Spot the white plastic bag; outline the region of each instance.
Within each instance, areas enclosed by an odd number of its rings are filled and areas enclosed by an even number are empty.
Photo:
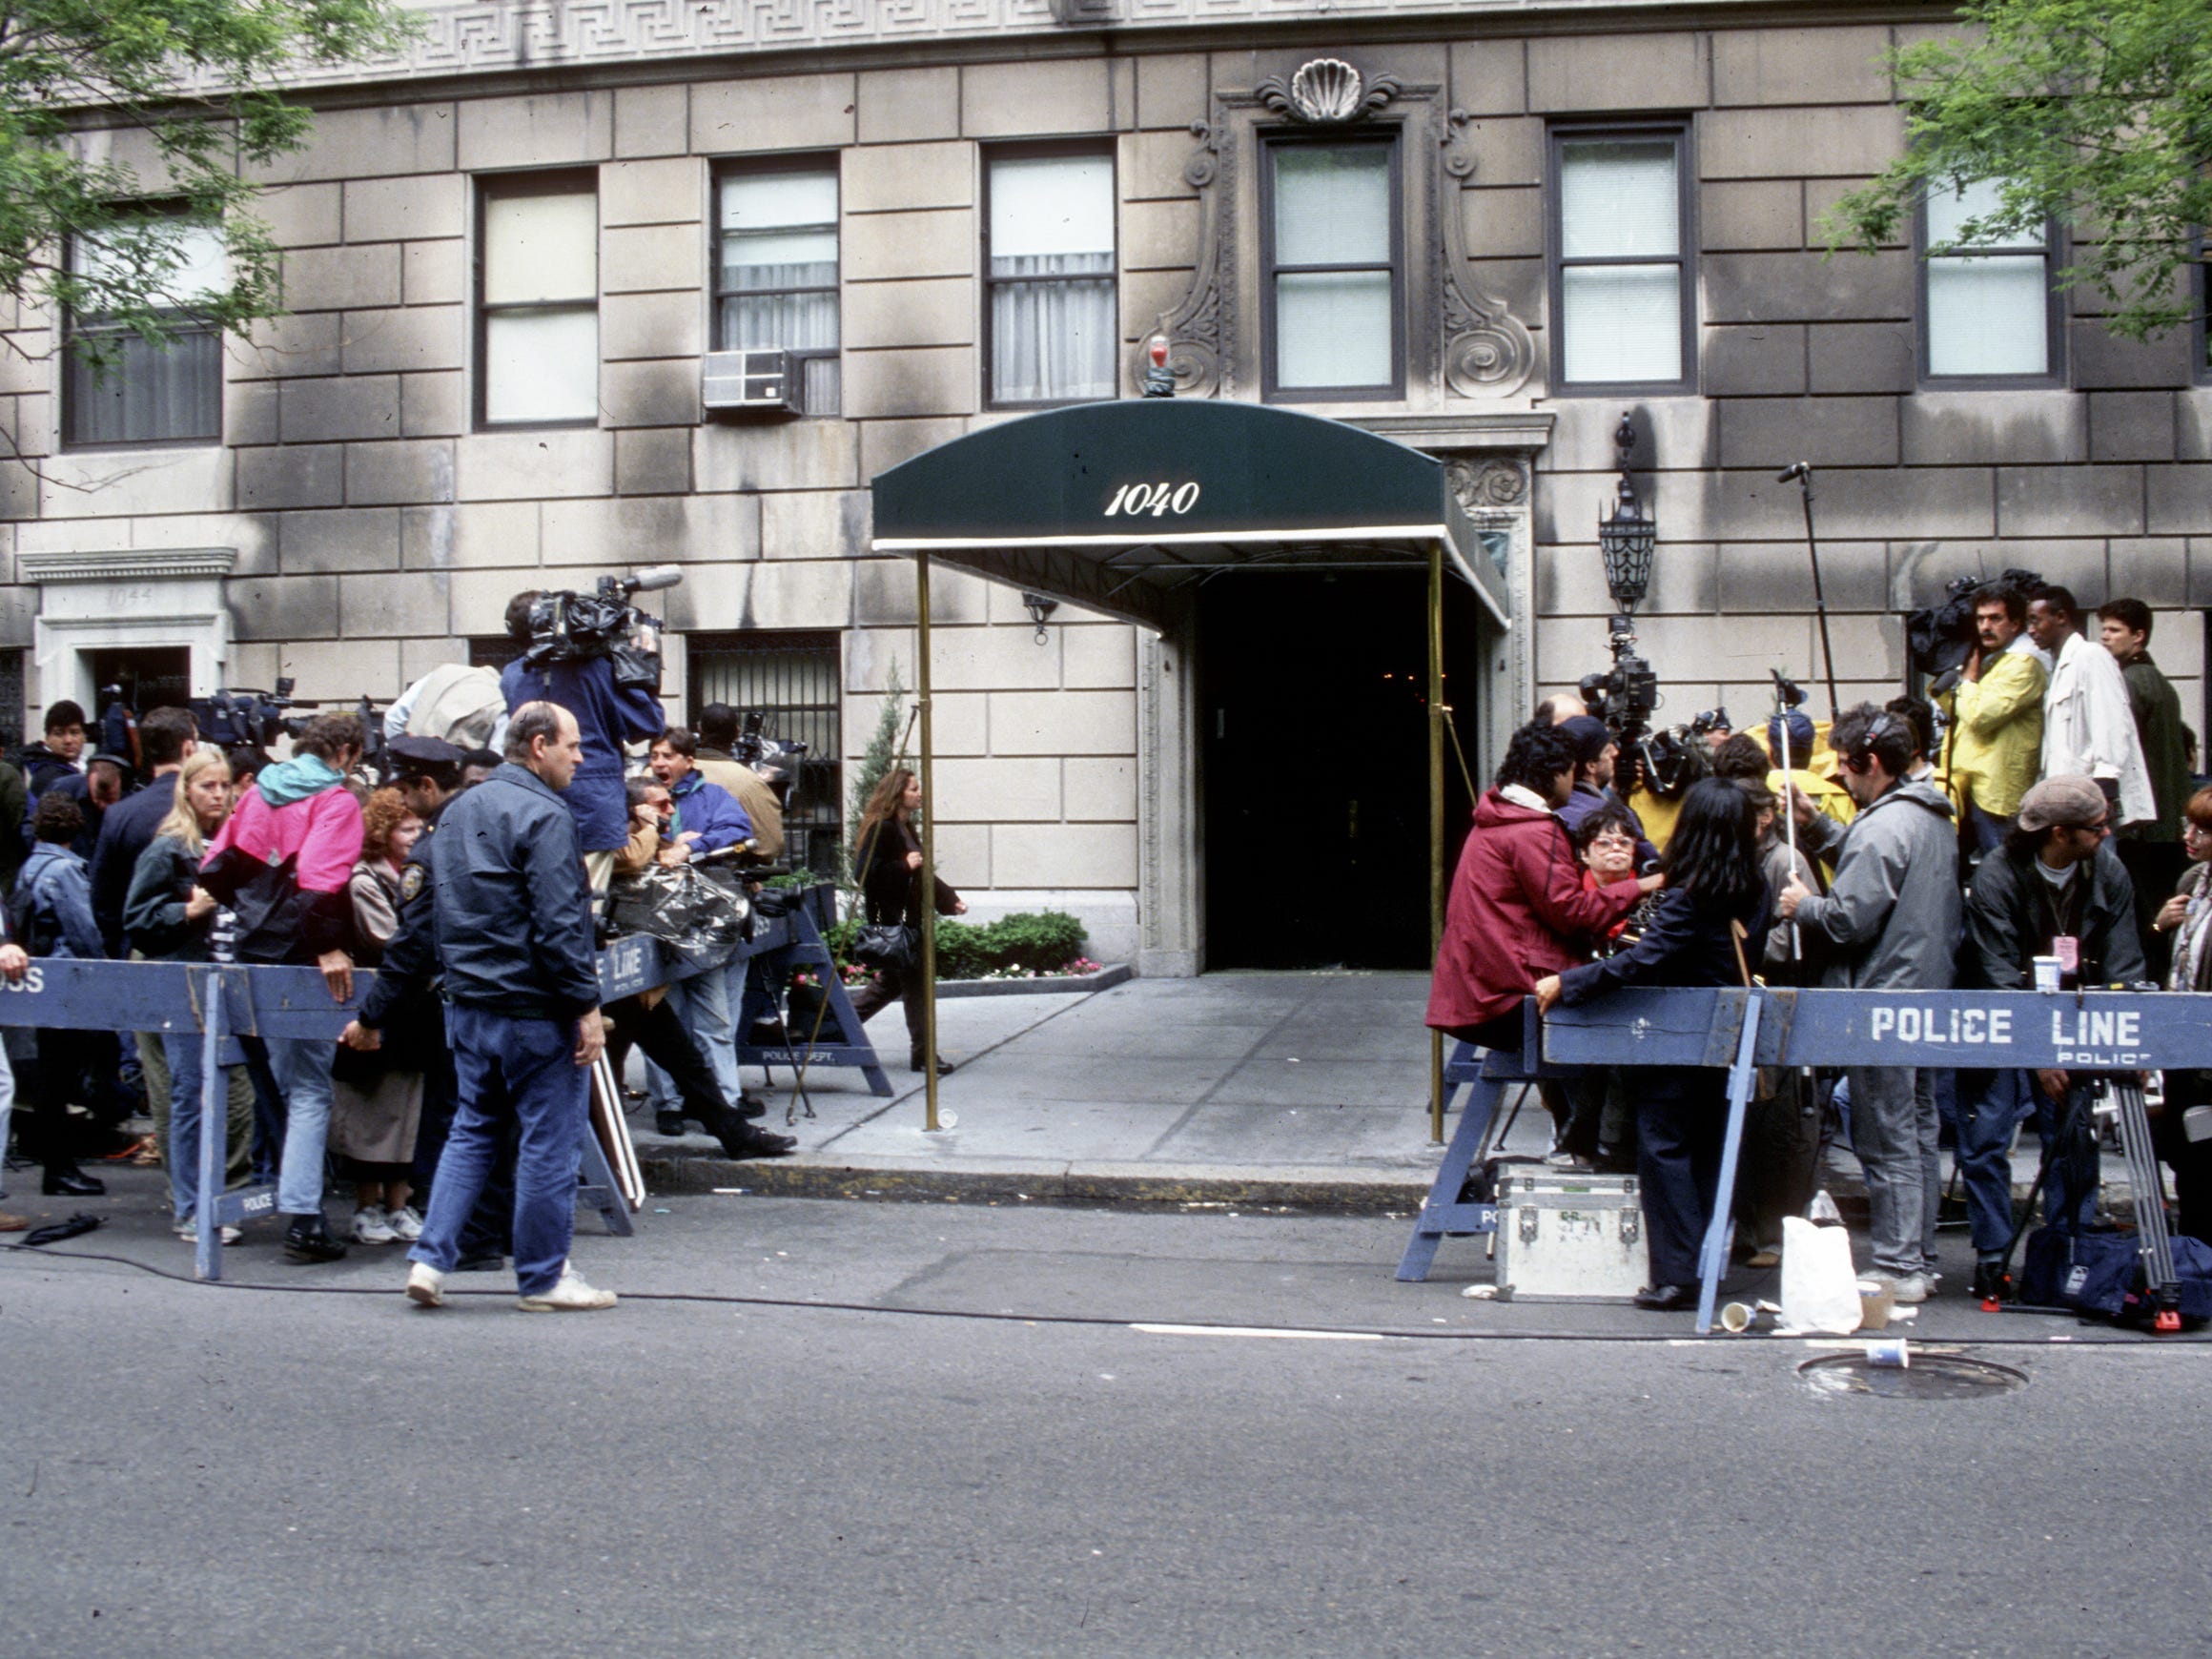
[[[1818,1226],[1796,1216],[1783,1218],[1783,1255],[1781,1270],[1782,1322],[1792,1330],[1842,1334],[1855,1332],[1861,1321],[1861,1305],[1848,1231],[1840,1226]]]

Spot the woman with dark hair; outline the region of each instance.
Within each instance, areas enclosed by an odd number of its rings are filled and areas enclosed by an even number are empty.
[[[892,768],[870,794],[854,842],[855,866],[867,921],[918,928],[923,912],[921,842],[911,820],[923,806],[920,779],[910,768]],[[924,986],[918,965],[884,967],[851,996],[856,1014],[863,1022],[895,997],[903,1001],[911,1046],[911,1069],[919,1072],[925,1067]],[[938,877],[933,896],[937,914],[963,914],[968,907],[953,889]],[[955,1069],[940,1056],[935,1067],[940,1075]]]
[[[1659,878],[1648,877],[1600,889],[1587,886],[1566,830],[1556,814],[1573,789],[1576,764],[1573,743],[1557,728],[1533,722],[1514,733],[1493,788],[1480,802],[1455,874],[1424,1023],[1485,1048],[1516,1052],[1522,1048],[1522,1005],[1541,974],[1555,973],[1587,956],[1587,938],[1615,923]]]
[[[2212,788],[2203,788],[2189,797],[2183,811],[2182,845],[2191,861],[2175,892],[2155,916],[2153,930],[2173,935],[2167,988],[2178,993],[2212,992]],[[2212,1071],[2190,1069],[2165,1072],[2166,1106],[2153,1132],[2161,1157],[2175,1170],[2178,1231],[2212,1244],[2212,1141],[2191,1141],[2182,1130],[2183,1116],[2190,1107],[2212,1102]]]
[[[1716,986],[1743,984],[1744,940],[1760,936],[1770,901],[1757,851],[1754,807],[1739,789],[1723,779],[1707,779],[1693,786],[1686,797],[1662,864],[1667,888],[1637,942],[1618,954],[1546,977],[1534,988],[1539,1009],[1588,1001],[1626,985]],[[1638,1105],[1639,1164],[1651,1282],[1634,1298],[1638,1306],[1668,1311],[1695,1303],[1699,1251],[1714,1203],[1726,1120],[1724,1068],[1663,1068],[1646,1073]]]

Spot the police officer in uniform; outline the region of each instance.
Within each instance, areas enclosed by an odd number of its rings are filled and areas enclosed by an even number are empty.
[[[434,898],[461,1101],[431,1193],[422,1237],[411,1249],[408,1299],[426,1308],[443,1304],[442,1280],[459,1262],[461,1234],[497,1155],[501,1128],[511,1120],[520,1130],[513,1238],[521,1307],[527,1311],[585,1311],[613,1307],[615,1296],[588,1285],[567,1260],[591,1068],[604,1046],[590,906],[576,822],[562,799],[582,759],[582,736],[574,715],[546,702],[518,707],[507,727],[505,764],[444,812]]]

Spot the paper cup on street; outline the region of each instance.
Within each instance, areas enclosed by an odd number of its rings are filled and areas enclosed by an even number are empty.
[[[1872,1342],[1866,1344],[1866,1352],[1869,1362],[1874,1365],[1886,1368],[1909,1368],[1909,1345],[1903,1338]]]

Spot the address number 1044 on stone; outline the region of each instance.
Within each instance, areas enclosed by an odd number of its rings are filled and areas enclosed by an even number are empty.
[[[1102,513],[1103,517],[1150,515],[1157,518],[1173,514],[1178,516],[1188,513],[1199,499],[1200,485],[1196,481],[1187,481],[1178,485],[1162,481],[1154,483],[1139,482],[1119,486]]]

